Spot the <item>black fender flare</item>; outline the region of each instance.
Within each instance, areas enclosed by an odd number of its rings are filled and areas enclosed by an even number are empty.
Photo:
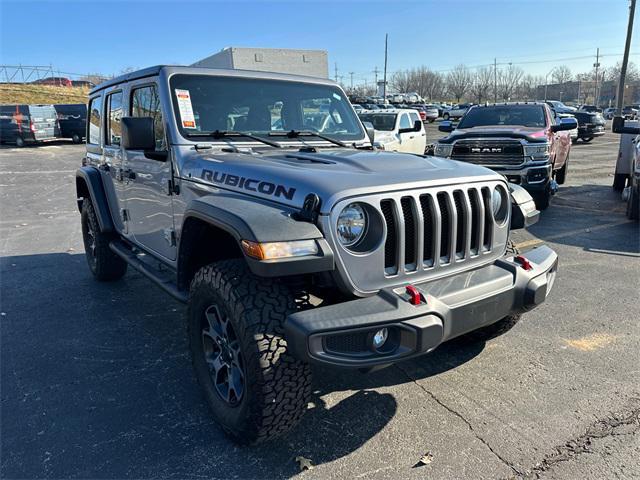
[[[107,233],[114,231],[114,225],[109,208],[106,194],[102,182],[101,175],[97,168],[90,166],[85,166],[80,168],[76,172],[76,182],[77,202],[79,211],[81,212],[83,199],[88,195],[95,210],[101,232]]]
[[[271,277],[320,272],[334,270],[333,251],[316,225],[310,222],[295,220],[292,216],[294,209],[271,202],[233,193],[223,193],[221,194],[204,196],[191,201],[185,210],[183,224],[190,218],[196,218],[208,223],[228,233],[235,238],[242,251],[241,240],[247,240],[258,243],[303,240],[315,240],[319,248],[318,254],[314,256],[297,257],[269,260],[258,260],[245,254],[245,258],[252,272],[257,275]],[[179,243],[178,259],[182,257],[183,244]]]
[[[536,209],[534,200],[526,189],[519,185],[511,183],[508,184],[512,206],[511,211],[511,220],[510,229],[513,230],[525,228],[534,224],[539,220],[540,212]]]

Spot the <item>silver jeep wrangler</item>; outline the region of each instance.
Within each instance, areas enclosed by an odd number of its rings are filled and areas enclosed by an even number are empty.
[[[444,341],[472,332],[475,339],[486,339],[510,328],[523,312],[543,303],[552,286],[557,266],[557,254],[543,246],[520,256],[509,244],[509,229],[522,228],[538,219],[532,198],[520,187],[508,185],[502,176],[484,167],[434,157],[372,150],[373,130],[360,122],[341,88],[329,80],[272,73],[158,66],[120,76],[94,88],[90,94],[86,155],[77,174],[77,196],[88,265],[98,281],[118,280],[130,265],[188,307],[188,335],[195,374],[217,421],[235,441],[251,444],[284,433],[302,418],[311,392],[310,363],[369,370],[430,352]]]

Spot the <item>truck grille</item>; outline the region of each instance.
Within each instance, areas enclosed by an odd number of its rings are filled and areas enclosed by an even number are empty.
[[[439,269],[471,259],[492,251],[493,219],[491,213],[491,192],[488,186],[479,186],[407,195],[396,198],[384,198],[380,203],[387,231],[385,242],[384,269],[386,276],[392,276],[402,272],[412,272],[431,269]]]
[[[451,157],[452,159],[485,166],[516,166],[521,165],[524,161],[524,154],[522,144],[516,140],[460,140],[454,144]]]

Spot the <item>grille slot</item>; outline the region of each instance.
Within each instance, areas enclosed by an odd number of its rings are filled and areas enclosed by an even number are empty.
[[[439,254],[442,263],[447,263],[449,260],[450,245],[451,235],[451,214],[448,199],[448,195],[444,192],[439,192],[437,196],[438,205],[441,217],[441,233],[440,250]]]
[[[384,273],[386,277],[407,274],[414,274],[419,271],[448,269],[492,251],[494,225],[491,207],[491,189],[485,186],[450,189],[381,199],[380,206],[387,232],[384,247]]]
[[[405,266],[409,266],[411,270],[415,269],[416,263],[416,250],[415,246],[416,242],[416,230],[415,217],[412,204],[413,202],[411,197],[403,197],[401,200],[401,205],[404,224],[405,262]]]
[[[369,350],[367,342],[367,332],[359,332],[357,333],[351,333],[336,335],[332,335],[325,337],[325,347],[327,351],[344,354],[368,352]]]
[[[468,193],[469,195],[470,206],[471,224],[470,254],[477,255],[479,251],[480,238],[479,235],[479,226],[481,219],[478,196],[478,193],[476,189],[470,189]]]
[[[465,252],[466,229],[465,228],[467,219],[466,216],[465,202],[462,191],[458,190],[453,193],[454,204],[456,212],[457,226],[456,231],[455,254],[457,258],[464,258]]]
[[[492,218],[491,195],[489,188],[483,187],[481,191],[482,195],[484,211],[485,222],[484,223],[488,225],[492,225],[493,218]],[[483,236],[483,248],[488,249],[490,248],[491,238],[491,228],[485,228]]]
[[[381,209],[386,224],[387,232],[385,243],[385,270],[390,270],[389,273],[395,273],[397,270],[396,266],[397,250],[397,233],[393,202],[392,200],[383,200],[381,203]]]
[[[423,222],[424,226],[423,233],[423,260],[426,266],[433,266],[434,262],[434,237],[436,228],[432,202],[431,198],[427,195],[422,195],[420,198],[420,204],[423,217]]]

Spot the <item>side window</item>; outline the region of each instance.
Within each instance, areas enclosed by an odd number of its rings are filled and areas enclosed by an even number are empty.
[[[89,106],[88,139],[88,143],[93,144],[100,144],[101,121],[102,113],[102,96],[91,99]]]
[[[411,112],[410,115],[411,120],[411,124],[410,127],[412,127],[414,126],[416,121],[420,121],[420,119],[419,115],[413,112]]]
[[[410,128],[411,128],[411,124],[409,118],[409,116],[405,113],[401,115],[401,117],[399,127],[399,129]]]
[[[161,108],[157,89],[156,85],[148,86],[137,88],[132,91],[131,104],[131,116],[136,117],[152,117],[154,121],[156,148],[157,151],[167,150],[165,138],[165,134]]]
[[[123,115],[122,98],[122,92],[117,92],[108,96],[108,106],[107,119],[108,123],[107,132],[106,144],[119,146],[121,141],[121,119]]]

